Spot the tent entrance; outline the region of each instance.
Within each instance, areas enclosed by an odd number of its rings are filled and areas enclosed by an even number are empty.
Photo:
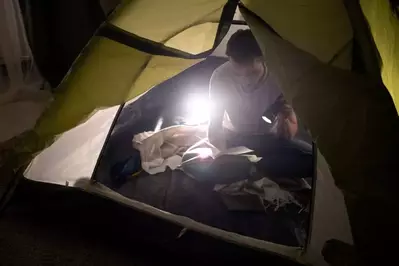
[[[242,193],[235,195],[227,190],[218,190],[215,182],[207,180],[199,180],[196,175],[182,169],[171,170],[168,166],[163,170],[155,169],[156,173],[149,174],[143,163],[143,159],[138,149],[134,147],[132,142],[134,137],[145,132],[159,132],[172,126],[200,124],[207,122],[202,114],[206,113],[206,103],[209,80],[215,68],[226,62],[224,58],[211,57],[203,62],[194,66],[175,77],[155,87],[135,101],[125,104],[118,113],[102,151],[93,174],[93,179],[127,198],[141,202],[166,212],[188,218],[206,225],[256,239],[292,247],[304,247],[307,241],[309,217],[309,207],[312,196],[312,176],[308,176],[306,180],[301,178],[295,179],[279,179],[276,184],[280,184],[280,190],[290,196],[282,196],[280,204],[277,197],[274,203],[260,201],[259,195],[248,193]],[[232,168],[233,164],[220,174],[230,175],[228,168]],[[286,166],[282,166],[279,170],[283,171]],[[305,140],[307,133],[302,133]],[[269,194],[276,190],[268,190]]]

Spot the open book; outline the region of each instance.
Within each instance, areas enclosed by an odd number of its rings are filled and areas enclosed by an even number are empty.
[[[190,154],[197,155],[189,159],[190,161],[199,157],[202,158],[206,158],[210,157],[216,159],[222,156],[226,155],[230,155],[243,156],[247,157],[249,161],[255,163],[261,160],[262,158],[252,154],[253,150],[243,146],[235,147],[230,148],[223,151],[221,151],[211,144],[207,139],[203,139],[188,149],[184,154]]]

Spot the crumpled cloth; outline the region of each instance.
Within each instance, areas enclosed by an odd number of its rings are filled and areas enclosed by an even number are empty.
[[[143,170],[150,174],[155,174],[166,171],[167,166],[173,170],[181,164],[183,152],[200,140],[206,138],[207,132],[207,126],[189,126],[181,125],[179,126],[174,126],[163,129],[157,132],[152,132],[154,131],[139,133],[133,137],[133,147],[139,151],[142,163]]]
[[[229,195],[233,196],[248,195],[255,195],[259,197],[263,203],[265,208],[273,206],[275,211],[284,206],[292,203],[302,208],[303,207],[294,197],[290,192],[282,189],[280,187],[278,184],[268,178],[264,177],[256,181],[252,181],[244,180],[230,184],[226,185],[220,184],[214,186],[214,190],[220,193]]]

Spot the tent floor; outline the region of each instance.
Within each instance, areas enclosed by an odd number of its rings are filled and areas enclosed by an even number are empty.
[[[0,225],[0,251],[1,265],[138,265],[163,265],[167,263],[191,265],[203,265],[211,260],[216,264],[236,263],[240,261],[254,265],[262,261],[276,265],[299,265],[283,258],[269,254],[231,244],[190,231],[185,234],[180,238],[176,238],[182,228],[178,226],[157,218],[134,210],[109,200],[86,193],[75,188],[42,183],[26,180],[21,180],[6,208],[1,212]]]
[[[296,205],[291,204],[275,212],[272,207],[266,211],[248,212],[229,211],[217,192],[213,191],[213,188],[196,181],[180,171],[169,171],[155,175],[149,175],[144,172],[139,176],[128,178],[126,182],[115,183],[111,175],[113,166],[136,154],[130,142],[135,134],[148,130],[150,124],[156,123],[145,119],[140,123],[133,121],[114,131],[109,139],[102,156],[99,160],[97,169],[93,175],[94,179],[126,197],[145,203],[162,210],[175,214],[185,216],[207,225],[259,239],[289,246],[302,246],[306,240],[300,232],[307,227],[309,215],[305,212],[298,214],[300,210]],[[129,111],[121,114],[128,117]],[[307,197],[310,201],[311,192]]]
[[[305,212],[298,214],[300,210],[296,205],[291,204],[275,212],[272,207],[266,211],[248,212],[229,211],[217,192],[213,191],[213,188],[196,181],[179,171],[169,171],[155,175],[149,175],[144,172],[139,176],[128,178],[126,182],[119,182],[115,184],[111,175],[113,166],[124,161],[135,153],[131,144],[131,140],[135,134],[145,131],[144,127],[149,128],[148,124],[152,124],[148,120],[141,123],[126,123],[123,127],[113,132],[106,145],[102,156],[99,160],[97,169],[93,175],[94,179],[126,197],[145,203],[162,210],[175,214],[185,216],[207,225],[259,239],[289,246],[302,246],[306,240],[301,233],[307,227],[309,215]],[[311,199],[311,192],[307,198]]]
[[[288,205],[280,208],[275,212],[272,206],[266,210],[254,211],[230,211],[223,202],[219,193],[215,192],[212,186],[199,182],[191,178],[181,171],[169,171],[155,175],[149,175],[144,173],[139,176],[129,178],[126,182],[117,187],[110,185],[113,183],[101,181],[117,192],[129,198],[145,203],[162,210],[175,214],[185,216],[202,223],[228,231],[255,238],[289,246],[300,246],[306,240],[297,238],[296,232],[300,232],[307,224],[309,215],[305,212],[298,214],[300,208],[293,204]]]

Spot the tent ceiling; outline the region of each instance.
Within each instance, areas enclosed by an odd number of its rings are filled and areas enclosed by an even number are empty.
[[[138,0],[134,1],[128,1],[117,10],[112,16],[110,20],[111,24],[141,37],[157,42],[164,43],[174,37],[176,38],[187,30],[191,31],[189,35],[184,35],[180,37],[182,41],[175,41],[165,45],[174,48],[183,48],[182,51],[189,52],[190,47],[182,47],[182,42],[187,40],[186,37],[195,36],[191,34],[197,34],[204,35],[204,28],[198,28],[194,30],[195,26],[207,22],[218,22],[223,8],[227,0],[215,0],[211,1],[207,0],[176,0],[172,1],[156,0],[149,1],[147,0]],[[201,47],[203,43],[197,42]],[[210,31],[215,33],[214,28]],[[214,37],[214,34],[208,37]],[[206,31],[211,30],[207,28]]]
[[[352,39],[352,28],[345,7],[341,1],[335,0],[306,0],[298,1],[286,0],[272,1],[242,0],[243,4],[249,9],[254,12],[267,23],[285,39],[292,43],[296,46],[313,55],[323,62],[327,62],[332,59],[334,55]]]

